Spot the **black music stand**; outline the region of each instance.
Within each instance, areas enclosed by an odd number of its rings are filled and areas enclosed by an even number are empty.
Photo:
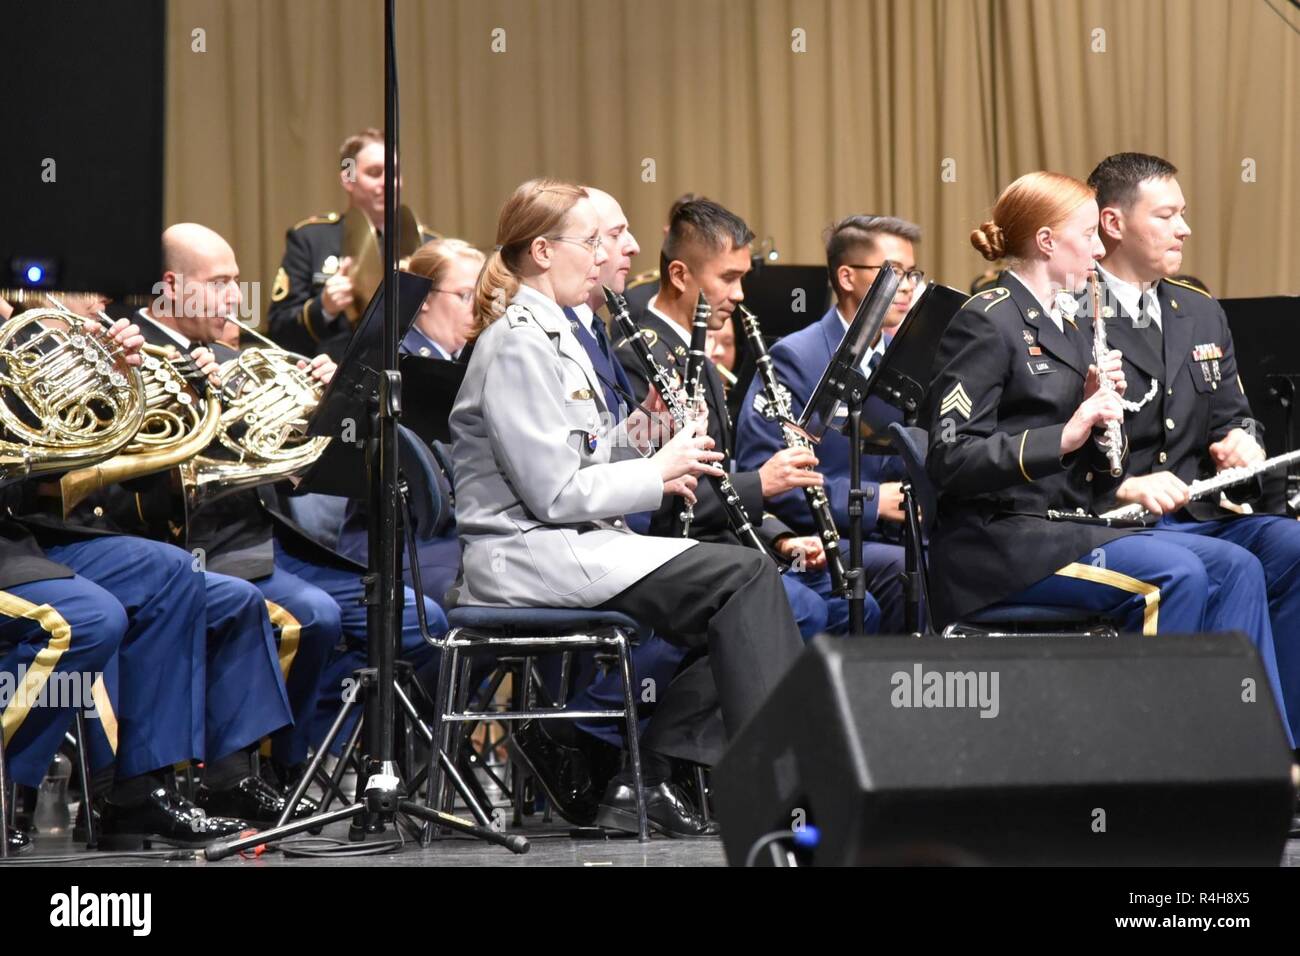
[[[934,357],[947,326],[968,296],[939,284],[928,285],[891,340],[875,370],[865,377],[859,367],[862,355],[878,335],[899,283],[896,269],[881,269],[809,402],[799,423],[814,438],[821,437],[843,401],[849,414],[844,430],[850,441],[850,580],[853,588],[850,598],[850,628],[855,637],[863,632],[865,583],[861,568],[864,493],[861,488],[861,457],[862,453],[896,454],[888,439],[888,425],[893,422],[914,426],[932,380]],[[910,633],[920,631],[923,602],[928,600],[919,555],[923,544],[919,510],[908,481],[903,484],[905,566],[904,570],[905,626]]]

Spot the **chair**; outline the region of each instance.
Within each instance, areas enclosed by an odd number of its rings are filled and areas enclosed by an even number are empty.
[[[457,754],[460,734],[457,727],[488,719],[508,723],[525,720],[618,718],[624,720],[637,798],[638,840],[645,843],[649,838],[643,794],[635,693],[636,685],[630,651],[632,641],[644,635],[638,623],[621,613],[577,608],[505,608],[466,605],[448,611],[449,629],[445,637],[428,640],[442,652],[433,721],[434,739],[446,754]],[[567,710],[563,685],[552,705],[537,705],[532,691],[535,656],[542,654],[565,654],[584,649],[616,653],[623,681],[624,705],[619,710]],[[522,656],[522,684],[509,711],[496,711],[468,708],[472,657],[484,654]],[[450,811],[450,794],[437,764],[427,780],[427,804]],[[561,684],[566,684],[567,666],[562,668]]]
[[[1054,637],[1117,636],[1117,631],[1112,622],[1078,609],[1054,606],[998,604],[971,613],[965,620],[947,625],[941,635],[946,638],[1023,636]],[[890,437],[903,462],[908,479],[903,484],[904,508],[910,528],[920,529],[921,534],[908,545],[914,550],[922,593],[925,597],[925,633],[934,633],[929,614],[929,597],[930,589],[926,548],[938,511],[938,496],[925,468],[923,453],[915,435],[924,436],[923,430],[907,428],[896,422],[889,425]]]

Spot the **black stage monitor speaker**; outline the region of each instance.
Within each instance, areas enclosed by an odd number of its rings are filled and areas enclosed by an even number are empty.
[[[1278,865],[1287,835],[1294,801],[1291,752],[1263,670],[1251,643],[1237,634],[1045,639],[817,638],[724,755],[714,774],[715,806],[730,864],[800,862],[805,864]]]

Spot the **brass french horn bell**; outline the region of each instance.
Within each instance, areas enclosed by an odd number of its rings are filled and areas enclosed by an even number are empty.
[[[383,280],[383,253],[378,232],[368,216],[359,208],[353,207],[343,216],[343,257],[351,259],[350,274],[353,281],[353,302],[345,310],[348,318],[354,325]],[[409,207],[402,205],[398,211],[398,259],[406,259],[420,246],[420,229],[417,219]]]

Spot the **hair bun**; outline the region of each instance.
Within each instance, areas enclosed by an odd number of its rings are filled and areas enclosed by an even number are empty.
[[[1002,228],[994,221],[987,221],[973,231],[970,236],[970,241],[986,260],[993,261],[1000,259],[1005,255],[1005,239]]]

